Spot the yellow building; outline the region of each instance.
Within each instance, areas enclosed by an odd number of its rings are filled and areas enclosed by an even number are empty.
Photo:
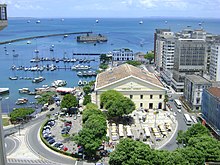
[[[165,108],[164,101],[166,90],[159,80],[157,79],[155,75],[143,69],[140,69],[131,65],[127,64],[123,64],[123,65],[118,66],[111,69],[107,71],[101,73],[97,75],[95,86],[95,101],[98,106],[100,105],[100,94],[108,90],[115,90],[120,92],[125,96],[129,98],[135,103],[137,109],[141,107],[147,109],[163,109]]]

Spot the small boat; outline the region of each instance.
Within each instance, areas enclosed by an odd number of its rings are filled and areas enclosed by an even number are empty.
[[[31,92],[29,92],[28,95],[36,95],[37,93],[33,91]]]
[[[13,76],[15,77],[10,76],[9,79],[12,80],[18,80],[18,76]]]
[[[99,20],[97,18],[96,23],[99,23]]]
[[[13,54],[13,57],[18,57],[20,55],[18,54]]]
[[[66,84],[68,83],[64,80],[58,80],[54,81],[51,85],[53,87],[60,87],[68,85]]]
[[[39,20],[37,20],[36,23],[38,24],[42,21]]]
[[[83,76],[83,73],[79,71],[78,73],[77,71],[77,76]]]
[[[19,93],[26,94],[30,93],[30,92],[29,88],[21,88],[20,90],[19,88]]]
[[[39,83],[45,80],[45,78],[43,77],[36,77],[38,78],[34,78],[32,81],[32,83]]]
[[[64,38],[67,38],[68,37],[67,33],[65,36],[64,34]]]
[[[83,81],[83,84],[84,86],[88,84],[88,82],[87,81]]]
[[[27,44],[31,44],[31,40],[30,42],[28,39]]]
[[[62,21],[64,21],[63,17],[61,20]]]
[[[143,23],[142,19],[139,23],[139,24],[143,24]]]
[[[17,100],[16,103],[18,105],[22,104],[26,104],[28,101],[28,99],[26,98],[21,98]]]
[[[81,80],[78,81],[78,86],[82,86],[83,85],[83,81]]]
[[[28,20],[27,23],[30,23],[32,21]]]

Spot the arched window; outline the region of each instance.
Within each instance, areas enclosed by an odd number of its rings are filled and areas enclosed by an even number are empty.
[[[158,105],[158,109],[162,109],[162,103],[159,103]]]

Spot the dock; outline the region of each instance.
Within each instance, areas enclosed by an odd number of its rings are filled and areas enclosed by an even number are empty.
[[[49,37],[60,36],[64,35],[62,36],[67,35],[82,34],[88,34],[92,33],[91,31],[89,32],[70,32],[66,33],[52,34],[43,35],[28,37],[23,38],[19,38],[11,40],[4,41],[0,42],[0,46],[2,44],[6,44],[16,42],[25,40],[29,40],[37,38],[44,38]]]
[[[9,88],[0,88],[0,95],[3,94],[9,93]]]

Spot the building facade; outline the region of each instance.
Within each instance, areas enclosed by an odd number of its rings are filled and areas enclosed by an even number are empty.
[[[198,75],[188,75],[185,77],[184,90],[184,97],[190,107],[193,111],[200,111],[201,109],[202,98],[202,94],[205,88],[206,89],[207,89],[212,86],[211,82],[204,78]]]
[[[0,4],[0,30],[4,29],[8,24],[7,17],[7,5],[5,4]]]
[[[134,54],[132,50],[127,48],[124,48],[120,49],[116,49],[111,52],[110,51],[108,55],[112,56],[112,60],[115,61],[120,61],[124,62],[125,61],[129,61],[134,60]]]
[[[138,68],[128,64],[124,64],[119,66],[118,66],[97,75],[95,86],[95,101],[98,106],[100,106],[100,95],[104,92],[108,90],[114,90],[118,91],[124,95],[125,96],[129,98],[135,103],[136,107],[136,108],[155,109],[164,109],[165,107],[164,100],[166,92],[166,90],[159,80],[156,78],[154,74],[150,73],[147,71]]]
[[[0,163],[1,165],[5,165],[7,161],[6,158],[5,145],[4,136],[3,127],[2,118],[2,114],[1,103],[2,99],[0,96]],[[7,17],[7,5],[5,4],[0,4],[0,31],[5,28],[8,24]]]
[[[202,99],[206,101],[203,101],[202,104],[202,116],[205,120],[207,124],[208,124],[214,129],[216,133],[220,136],[220,101],[220,88],[218,87],[212,87],[203,91]]]
[[[157,69],[160,70],[162,69],[162,64],[163,50],[165,39],[166,38],[172,36],[173,36],[173,32],[170,31],[170,29],[156,29],[156,32],[154,34],[154,56],[155,60],[154,58],[155,64]]]
[[[211,48],[210,66],[210,79],[216,81],[220,81],[220,43],[215,43],[217,44],[213,44]]]
[[[184,80],[186,75],[195,74],[195,73],[199,74],[203,74],[205,68],[206,50],[206,44],[204,39],[193,39],[189,38],[183,39],[184,38],[180,38],[176,40],[175,46],[174,63],[173,72],[173,76],[171,80],[171,85],[174,89],[174,90],[179,92],[183,92],[184,86]]]

